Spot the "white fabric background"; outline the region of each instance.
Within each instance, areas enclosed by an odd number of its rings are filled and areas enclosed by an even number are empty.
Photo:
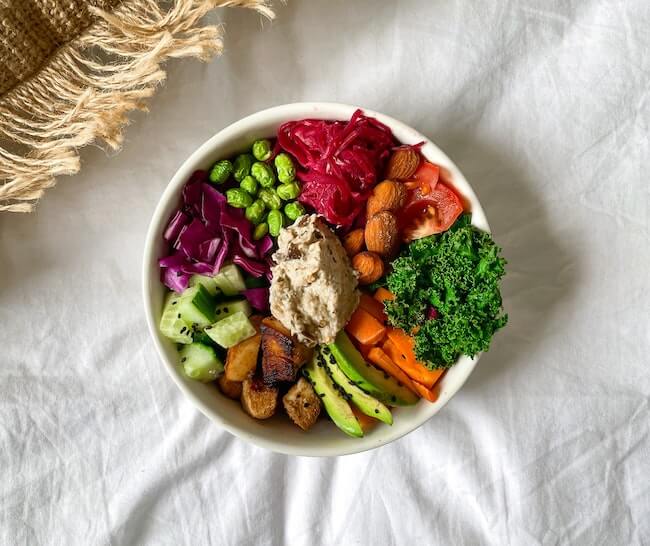
[[[150,116],[136,115],[122,152],[109,158],[100,148],[83,150],[83,171],[49,191],[34,216],[0,215],[0,545],[361,544],[625,545],[650,543],[650,297],[648,293],[650,254],[649,126],[650,122],[650,4],[645,0],[520,1],[304,2],[292,0],[272,25],[247,12],[221,13],[227,26],[227,53],[208,66],[193,62],[169,64],[169,81],[152,102]],[[329,100],[360,104],[398,117],[433,138],[459,165],[479,195],[510,266],[503,292],[511,320],[461,392],[431,421],[402,440],[372,452],[338,459],[292,458],[256,449],[220,430],[185,401],[159,364],[147,334],[141,302],[140,272],[144,233],[159,195],[178,166],[199,144],[233,120],[267,106],[301,100]]]

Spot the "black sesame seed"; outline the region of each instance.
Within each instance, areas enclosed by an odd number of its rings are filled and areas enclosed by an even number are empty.
[[[322,399],[323,398],[327,395],[324,393],[319,393],[319,395]]]
[[[179,302],[175,300],[176,301],[172,301],[172,305],[175,305]]]
[[[187,359],[187,357],[183,357],[182,359],[181,357],[181,363],[184,363]]]
[[[309,402],[305,402],[303,405],[304,408],[306,408],[310,407],[310,403]]]
[[[374,411],[377,415],[379,413],[379,409],[375,409]]]
[[[388,380],[390,376],[386,373],[384,373],[384,379]]]
[[[188,329],[184,326],[180,331],[181,334],[185,333],[187,330]]]
[[[223,309],[224,313],[228,313],[229,311],[228,307],[224,307]]]
[[[179,319],[181,318],[181,314],[179,312],[177,315],[178,320]]]
[[[395,396],[393,396],[395,395],[391,396],[391,400],[392,402],[396,402],[396,400],[397,400]]]

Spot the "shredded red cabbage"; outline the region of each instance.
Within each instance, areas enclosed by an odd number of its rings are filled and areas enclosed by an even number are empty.
[[[187,288],[191,274],[215,275],[228,259],[255,277],[270,276],[270,261],[267,255],[273,247],[273,240],[267,236],[259,241],[253,241],[251,223],[245,219],[243,211],[228,206],[224,195],[207,182],[207,173],[203,171],[196,171],[182,190],[182,199],[180,208],[172,214],[163,235],[164,240],[170,244],[167,255],[159,260],[162,282],[173,291],[180,292]]]
[[[302,191],[299,200],[324,216],[330,223],[349,228],[362,210],[372,188],[376,184],[393,147],[397,144],[389,128],[377,120],[364,115],[361,110],[357,110],[348,122],[311,119],[288,122],[282,125],[278,132],[278,146],[293,156],[300,166],[296,175],[302,183]]]
[[[263,287],[261,288],[252,288],[244,290],[243,294],[249,302],[254,309],[261,311],[269,311],[269,287]]]

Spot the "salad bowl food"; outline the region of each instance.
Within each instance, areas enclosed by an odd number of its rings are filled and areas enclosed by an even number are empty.
[[[185,161],[166,188],[155,211],[146,238],[143,269],[143,293],[148,326],[161,359],[175,383],[200,411],[232,434],[273,451],[296,455],[331,456],[360,452],[386,444],[414,430],[437,413],[462,386],[495,333],[508,319],[502,312],[499,285],[506,264],[489,234],[487,219],[470,185],[449,158],[428,139],[403,123],[379,113],[334,103],[299,103],[275,107],[244,118],[216,134]]]

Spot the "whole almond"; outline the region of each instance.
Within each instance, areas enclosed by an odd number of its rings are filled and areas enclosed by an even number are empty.
[[[409,146],[407,147],[401,147],[394,151],[388,162],[386,177],[390,179],[405,180],[411,178],[419,166],[420,160],[420,154],[413,148]]]
[[[381,278],[384,272],[384,264],[381,258],[376,253],[365,251],[355,255],[352,259],[352,266],[358,273],[358,278],[359,284],[364,285],[370,284]]]
[[[384,258],[391,258],[395,256],[399,247],[399,237],[398,222],[396,217],[391,211],[381,211],[370,218],[367,222],[365,229],[365,238],[366,248]]]
[[[347,254],[351,257],[357,254],[363,250],[364,242],[364,228],[359,228],[349,232],[349,233],[344,236],[343,241],[343,245],[345,250]]]
[[[393,211],[397,210],[403,206],[407,196],[407,190],[403,183],[391,180],[384,180],[375,186],[371,195],[368,199],[366,208],[367,218],[371,217],[377,213],[384,210]]]

